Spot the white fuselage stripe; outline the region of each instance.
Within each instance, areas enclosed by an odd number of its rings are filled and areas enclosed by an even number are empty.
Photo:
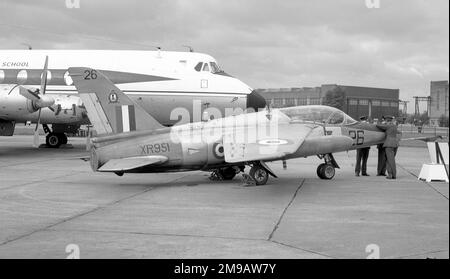
[[[127,95],[144,95],[161,96],[165,96],[169,95],[174,96],[188,96],[209,97],[244,97],[248,95],[249,94],[243,93],[206,93],[184,92],[138,92],[122,91]],[[67,90],[48,90],[46,91],[50,94],[70,94],[77,95],[78,93],[77,91]]]
[[[128,105],[123,105],[122,108],[122,116],[123,132],[129,132],[130,130],[129,112],[129,108]]]

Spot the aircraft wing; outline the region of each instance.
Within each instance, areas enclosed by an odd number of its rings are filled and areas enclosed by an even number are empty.
[[[252,161],[269,161],[279,159],[287,155],[295,153],[303,143],[304,141],[317,125],[307,124],[283,124],[276,127],[276,130],[268,135],[257,135],[263,130],[267,131],[268,127],[248,128],[238,128],[231,132],[225,133],[223,142],[224,148],[225,161],[229,163],[234,163]]]
[[[165,162],[169,159],[164,156],[141,156],[137,157],[132,157],[117,159],[111,159],[97,170],[103,172],[115,172],[128,171],[150,165],[157,165]]]
[[[443,138],[442,136],[438,135],[439,136],[424,137],[408,138],[402,138],[401,141],[416,140],[427,142],[433,142]]]

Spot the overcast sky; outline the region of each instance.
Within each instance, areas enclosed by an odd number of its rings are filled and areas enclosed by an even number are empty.
[[[162,0],[80,0],[80,9],[67,9],[65,0],[0,0],[0,48],[5,49],[27,48],[22,43],[28,43],[36,49],[144,49],[159,46],[166,50],[183,50],[182,44],[193,46],[196,51],[206,53],[215,57],[226,71],[242,80],[254,88],[318,86],[331,83],[336,84],[394,88],[399,88],[401,98],[408,100],[415,95],[428,95],[430,80],[449,80],[449,0],[380,0],[380,7],[369,9],[365,0]],[[413,103],[408,110],[413,110]]]

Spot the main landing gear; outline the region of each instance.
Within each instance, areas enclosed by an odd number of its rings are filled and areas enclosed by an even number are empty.
[[[223,180],[228,181],[234,179],[234,178],[239,172],[243,171],[245,167],[239,167],[235,166],[233,167],[229,167],[213,170],[210,176],[211,181],[212,180],[219,181]]]
[[[335,160],[332,154],[330,153],[331,154],[319,155],[318,156],[319,158],[325,160],[325,163],[320,164],[317,169],[317,174],[319,178],[326,180],[331,180],[335,175],[335,170],[336,168],[340,168],[336,161]]]
[[[277,177],[264,162],[258,161],[256,162],[252,162],[248,164],[251,168],[249,174],[244,173],[245,167],[244,165],[240,166],[227,167],[219,169],[213,170],[209,179],[217,181],[231,180],[239,173],[242,171],[245,183],[249,185],[265,185],[269,178],[269,176]]]
[[[50,148],[58,148],[62,145],[67,144],[68,140],[67,136],[63,133],[55,133],[51,131],[49,127],[45,124],[42,125],[45,133],[47,134],[46,139],[46,146]]]

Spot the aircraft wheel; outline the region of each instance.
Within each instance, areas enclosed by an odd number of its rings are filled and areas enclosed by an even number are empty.
[[[224,168],[219,171],[224,180],[232,180],[236,175],[236,170],[232,167],[228,167],[230,168]]]
[[[322,179],[324,179],[324,177],[322,175],[322,169],[325,164],[326,163],[321,163],[323,164],[320,164],[317,168],[316,172],[318,177]]]
[[[260,166],[256,165],[252,167],[249,174],[253,179],[255,181],[256,185],[265,185],[267,182],[269,177],[269,173],[263,168]]]
[[[59,135],[54,133],[51,133],[46,136],[46,145],[51,148],[59,148],[61,144],[62,144],[61,139]]]
[[[332,165],[328,164],[320,164],[317,171],[319,176],[321,179],[330,180],[335,176],[335,169]]]
[[[67,144],[68,140],[67,136],[65,135],[67,134],[61,133],[59,134],[57,134],[60,139],[62,145],[63,144]]]

